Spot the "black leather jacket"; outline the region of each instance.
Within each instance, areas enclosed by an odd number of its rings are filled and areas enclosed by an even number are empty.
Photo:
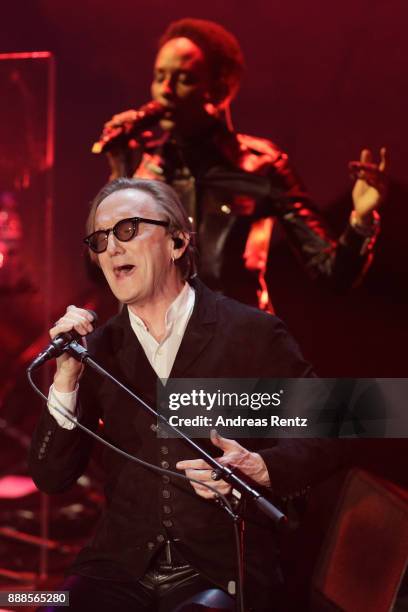
[[[212,289],[249,304],[272,310],[264,278],[268,256],[269,244],[274,217],[281,223],[292,246],[312,278],[322,281],[339,290],[349,288],[359,280],[371,259],[374,238],[366,240],[349,225],[338,240],[331,237],[319,213],[314,209],[308,196],[289,163],[287,155],[282,152],[270,141],[230,132],[223,123],[214,122],[213,128],[188,143],[174,142],[168,134],[159,141],[146,142],[143,154],[138,160],[137,167],[124,163],[121,174],[143,178],[159,178],[152,165],[162,168],[162,177],[176,189],[195,225],[198,251],[198,270],[200,278]]]

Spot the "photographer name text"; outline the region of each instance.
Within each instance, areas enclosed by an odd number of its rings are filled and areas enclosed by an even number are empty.
[[[267,427],[308,427],[308,419],[299,417],[287,418],[283,418],[276,415],[271,415],[268,417],[261,418],[243,417],[239,415],[234,417],[219,416],[214,418],[208,416],[200,415],[192,417],[181,417],[177,415],[171,415],[168,420],[171,425],[177,427]]]

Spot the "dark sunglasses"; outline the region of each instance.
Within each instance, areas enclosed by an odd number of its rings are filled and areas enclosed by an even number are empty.
[[[155,220],[135,217],[121,220],[115,224],[113,228],[102,230],[97,230],[85,238],[84,241],[92,251],[99,254],[103,252],[107,249],[109,233],[113,232],[114,236],[120,241],[125,242],[129,241],[138,234],[139,223],[144,223],[168,227],[170,222],[159,220]]]

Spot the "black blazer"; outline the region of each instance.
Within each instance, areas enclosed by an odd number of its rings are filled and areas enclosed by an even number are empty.
[[[232,526],[225,512],[213,501],[204,500],[196,495],[189,484],[152,473],[106,449],[104,456],[106,475],[106,507],[92,540],[81,552],[72,569],[73,573],[124,580],[142,576],[153,556],[168,536],[180,539],[179,547],[185,558],[202,573],[224,588],[236,575]],[[313,376],[312,368],[303,358],[297,346],[280,320],[275,317],[211,292],[200,281],[194,281],[196,303],[175,361],[170,377],[197,378],[273,378]],[[156,425],[151,416],[111,383],[87,369],[80,383],[80,420],[93,430],[97,430],[99,418],[103,419],[105,437],[123,449],[149,462],[173,469],[179,459],[194,458],[194,454],[178,439],[157,439]],[[293,495],[326,475],[345,460],[344,449],[336,440],[251,440],[242,441],[246,447],[261,453],[268,467],[274,492],[280,495]],[[48,493],[60,492],[71,486],[86,468],[93,443],[80,429],[69,430],[61,428],[45,408],[33,437],[30,458],[31,474],[38,487]],[[89,351],[98,361],[149,403],[155,404],[157,379],[130,325],[128,312],[125,307],[122,312],[92,334],[89,340]],[[276,565],[273,526],[249,504],[246,510],[246,563],[249,582],[264,590],[273,586]],[[221,453],[210,445],[216,457]]]

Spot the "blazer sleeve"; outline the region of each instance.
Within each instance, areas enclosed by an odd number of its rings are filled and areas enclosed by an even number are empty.
[[[354,448],[349,439],[321,438],[278,438],[275,444],[268,446],[268,441],[264,440],[259,453],[264,460],[269,473],[273,493],[280,497],[297,496],[303,494],[305,490],[323,480],[333,472],[349,465],[354,453]],[[271,335],[269,339],[269,378],[312,378],[316,377],[312,367],[304,358],[297,344],[287,330],[284,324],[278,319],[269,315]]]
[[[94,440],[78,427],[70,430],[60,427],[45,405],[32,438],[28,461],[30,473],[37,487],[42,491],[48,493],[59,493],[69,489],[84,472],[88,464]],[[95,432],[98,427],[99,414],[97,407],[97,398],[92,385],[91,377],[85,373],[80,383],[78,414],[79,422]]]
[[[326,479],[334,472],[343,468],[350,467],[355,454],[357,440],[337,439],[321,439],[309,438],[307,439],[280,439],[276,446],[258,451],[265,462],[270,478],[272,492],[279,497],[296,497],[303,494],[311,487]]]

